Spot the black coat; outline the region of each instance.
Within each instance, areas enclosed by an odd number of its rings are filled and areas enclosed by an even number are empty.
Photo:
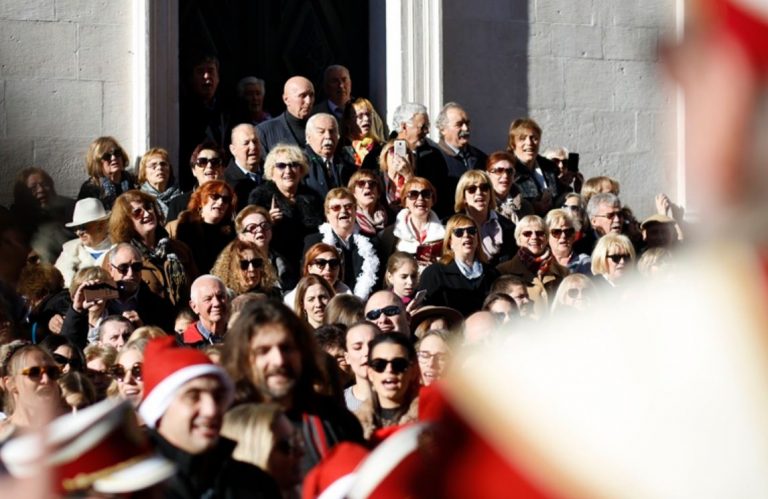
[[[416,148],[414,152],[415,160],[415,172],[416,176],[423,177],[430,181],[437,191],[437,200],[432,210],[441,218],[449,216],[453,213],[455,190],[455,185],[452,191],[448,175],[448,168],[442,154],[438,148],[431,143],[425,140],[423,144]]]
[[[224,172],[224,179],[229,186],[234,190],[237,197],[237,210],[238,212],[248,205],[248,199],[251,191],[263,183],[261,171],[255,172],[258,180],[254,181],[248,176],[238,167],[233,157]]]
[[[474,169],[485,170],[485,164],[487,160],[487,155],[477,148],[471,145],[466,146],[464,152],[466,156],[466,160],[452,150],[448,144],[441,139],[437,145],[446,163],[449,178],[447,185],[449,194],[455,192],[456,187],[461,176],[467,171]]]
[[[356,170],[355,165],[346,160],[339,152],[332,158],[330,171],[327,170],[324,164],[324,159],[316,153],[307,145],[304,151],[309,160],[309,164],[308,175],[303,178],[303,183],[317,192],[320,196],[324,198],[332,188],[341,187],[347,187],[349,180]]]
[[[498,271],[494,268],[484,264],[482,276],[474,280],[470,280],[464,277],[459,270],[455,261],[448,264],[436,263],[431,265],[424,270],[420,280],[420,289],[426,290],[424,305],[446,306],[456,309],[465,317],[477,311],[481,310],[483,302],[489,292],[494,281],[499,275]]]
[[[304,133],[296,134],[289,125],[287,119],[287,111],[272,119],[261,123],[256,128],[257,133],[262,150],[262,156],[265,157],[272,148],[279,143],[283,143],[303,148],[305,141]]]

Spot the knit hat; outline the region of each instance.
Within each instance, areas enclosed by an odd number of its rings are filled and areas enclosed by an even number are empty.
[[[174,398],[178,389],[191,380],[199,377],[213,375],[219,378],[227,391],[225,403],[229,405],[233,399],[234,389],[232,381],[223,369],[215,364],[201,351],[178,345],[174,337],[168,337],[151,340],[148,344],[145,351],[142,372],[144,383],[144,393],[142,402],[139,407],[139,414],[150,428],[155,428],[158,421],[163,415]]]

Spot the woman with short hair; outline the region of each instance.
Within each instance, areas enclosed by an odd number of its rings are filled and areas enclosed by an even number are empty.
[[[162,148],[150,148],[142,157],[140,161],[138,175],[138,182],[142,191],[155,196],[159,207],[165,219],[167,219],[168,211],[168,204],[174,199],[182,194],[181,190],[176,184],[172,166],[170,162],[168,151]]]
[[[591,259],[589,255],[582,253],[578,253],[574,248],[574,244],[578,231],[573,219],[570,214],[563,209],[553,209],[547,214],[546,223],[549,228],[549,239],[548,243],[552,254],[559,264],[567,268],[570,272],[591,275]]]
[[[634,269],[636,254],[631,241],[624,235],[610,233],[601,237],[598,241],[592,254],[591,270],[595,277],[595,282],[598,286],[607,284],[611,288],[621,287],[625,281],[627,275]]]

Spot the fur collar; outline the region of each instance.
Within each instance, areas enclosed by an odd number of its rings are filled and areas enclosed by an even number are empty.
[[[375,424],[375,420],[372,397],[370,397],[365,401],[363,401],[360,407],[355,413],[363,429],[365,440],[370,439],[374,432],[379,429]],[[388,426],[401,425],[413,422],[418,421],[418,410],[419,398],[417,395],[411,402],[408,409],[399,419]]]

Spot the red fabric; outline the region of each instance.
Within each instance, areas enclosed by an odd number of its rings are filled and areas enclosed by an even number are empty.
[[[744,49],[754,68],[760,72],[768,71],[768,20],[753,11],[741,6],[732,0],[712,0],[713,11],[711,15],[720,22],[725,34],[737,40]]]
[[[145,351],[142,372],[144,383],[143,400],[147,397],[155,387],[167,377],[178,370],[195,365],[207,364],[214,364],[203,352],[190,348],[177,345],[175,337],[168,337],[155,339],[149,342]]]
[[[202,334],[197,327],[197,322],[192,322],[194,323],[189,324],[182,334],[182,340],[184,344],[194,344],[206,340]]]
[[[308,473],[303,483],[302,494],[302,499],[310,499],[318,496],[337,480],[354,471],[369,453],[368,449],[358,444],[347,442],[341,442],[332,449],[325,458]]]

